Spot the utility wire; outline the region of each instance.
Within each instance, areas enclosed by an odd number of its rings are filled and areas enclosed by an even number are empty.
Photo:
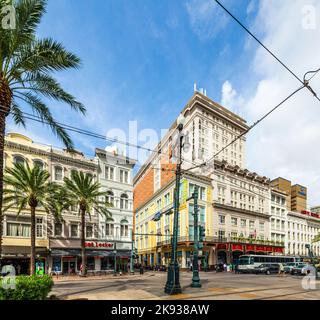
[[[320,101],[320,99],[314,91],[309,85],[308,83],[306,84],[305,80],[301,80],[296,74],[269,49],[245,26],[241,21],[237,18],[224,6],[223,6],[219,0],[213,0],[231,17],[253,38],[271,55],[290,73],[303,85],[307,87],[317,100]]]
[[[305,83],[304,85],[295,90],[278,104],[264,115],[250,126],[249,127],[249,128],[244,131],[230,142],[213,155],[212,157],[205,161],[203,165],[205,165],[212,161],[212,160],[227,148],[246,134],[262,121],[273,112],[294,95],[298,92],[305,87]]]
[[[170,154],[168,153],[164,153],[164,152],[134,144],[129,142],[122,141],[115,138],[109,138],[103,135],[69,125],[61,123],[62,122],[56,122],[57,125],[64,129],[77,133],[96,138],[106,141],[105,140],[115,143],[126,145],[127,147],[131,147],[142,150],[145,150],[149,152],[154,153],[170,156]],[[44,119],[43,119],[39,116],[31,114],[26,112],[22,112],[24,118],[30,120],[44,124],[50,125],[50,123]],[[186,159],[183,160],[189,163],[189,164],[196,165],[195,163]],[[12,114],[12,111],[9,112]]]

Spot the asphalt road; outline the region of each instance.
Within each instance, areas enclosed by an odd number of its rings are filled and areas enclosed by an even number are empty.
[[[192,276],[192,272],[182,272],[180,281],[182,289],[182,294],[175,295],[171,296],[164,293],[164,287],[167,276],[165,272],[148,272],[143,275],[124,276],[110,277],[102,279],[88,278],[84,279],[62,280],[56,281],[52,293],[61,299],[87,299],[110,300],[124,300],[183,299],[190,300],[194,299],[215,300],[242,300],[249,299],[266,300],[271,299],[290,300],[295,299],[320,300],[320,281],[316,281],[314,289],[304,289],[302,281],[303,277],[287,275],[283,277],[275,275],[262,275],[225,273],[201,272],[200,276],[202,284],[202,288],[191,288],[190,285]]]

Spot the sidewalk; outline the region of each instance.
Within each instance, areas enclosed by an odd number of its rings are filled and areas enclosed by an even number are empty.
[[[146,272],[142,275],[139,274],[139,272],[135,272],[132,276],[130,273],[122,274],[121,277],[118,273],[116,277],[112,274],[99,276],[90,275],[85,277],[82,277],[78,275],[65,275],[53,276],[53,279],[55,283],[74,281],[87,281],[98,280],[119,279],[129,279],[134,278],[154,275],[156,273],[150,272]]]

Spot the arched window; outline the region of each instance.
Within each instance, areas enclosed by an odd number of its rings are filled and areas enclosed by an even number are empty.
[[[113,207],[114,205],[114,193],[111,191],[107,191],[106,200],[107,203],[112,205]]]
[[[106,236],[113,237],[114,235],[114,220],[111,218],[107,218],[106,221],[106,234],[105,234]]]
[[[21,156],[18,155],[14,156],[14,163],[20,163],[24,165],[25,163],[25,159]]]
[[[54,177],[55,181],[62,181],[63,179],[63,171],[62,167],[58,166],[55,166],[54,169]]]
[[[43,170],[44,168],[44,163],[40,160],[34,160],[33,162],[34,166],[38,166],[39,168]]]
[[[120,201],[120,209],[128,210],[128,195],[126,194],[121,194]]]
[[[120,222],[120,233],[121,237],[128,237],[129,235],[129,231],[128,220],[124,219],[123,218]]]

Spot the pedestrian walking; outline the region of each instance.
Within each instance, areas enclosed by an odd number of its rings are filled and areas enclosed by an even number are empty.
[[[283,277],[284,275],[284,267],[282,263],[279,263],[279,276]]]

